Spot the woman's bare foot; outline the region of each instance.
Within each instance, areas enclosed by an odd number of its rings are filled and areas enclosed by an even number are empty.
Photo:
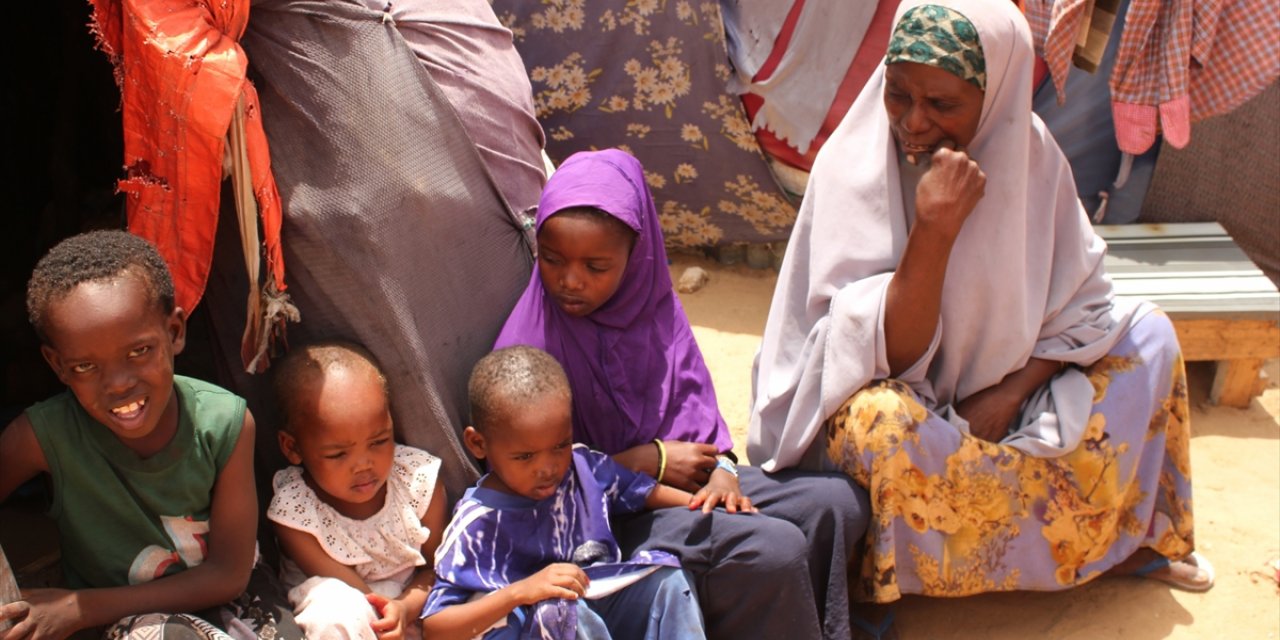
[[[1109,571],[1108,575],[1125,575],[1142,577],[1158,580],[1179,589],[1195,592],[1207,591],[1213,586],[1215,577],[1212,565],[1200,554],[1194,553],[1181,560],[1169,560],[1148,548],[1142,548]]]

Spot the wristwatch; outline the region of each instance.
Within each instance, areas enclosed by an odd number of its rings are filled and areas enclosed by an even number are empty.
[[[735,463],[728,457],[723,455],[719,457],[718,455],[716,468],[725,470],[736,478],[739,474]]]

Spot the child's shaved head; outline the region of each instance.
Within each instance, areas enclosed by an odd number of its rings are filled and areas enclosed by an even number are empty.
[[[329,372],[344,371],[365,374],[378,381],[385,393],[387,389],[386,379],[370,353],[359,345],[343,341],[331,340],[295,347],[276,365],[273,382],[279,405],[283,414],[283,428],[290,433],[295,433],[295,420],[307,413],[302,409]]]
[[[28,283],[26,302],[29,320],[42,341],[47,343],[47,314],[50,304],[61,299],[74,288],[82,283],[106,281],[127,274],[136,275],[146,289],[148,297],[162,314],[169,315],[175,308],[174,286],[168,267],[154,246],[143,238],[118,230],[88,232],[68,238],[58,244],[39,260]]]
[[[571,398],[569,382],[561,365],[547,352],[530,346],[519,345],[490,352],[475,365],[468,386],[471,426],[482,433],[492,429],[511,408],[551,395],[562,397],[567,400]]]

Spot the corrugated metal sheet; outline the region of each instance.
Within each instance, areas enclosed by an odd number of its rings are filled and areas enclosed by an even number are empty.
[[[1172,317],[1200,315],[1271,318],[1280,319],[1280,293],[1218,223],[1178,223],[1101,226],[1095,228],[1110,245],[1106,265],[1118,296],[1140,297],[1156,303]]]

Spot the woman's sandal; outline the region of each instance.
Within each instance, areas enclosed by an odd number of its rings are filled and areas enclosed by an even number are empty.
[[[1158,557],[1135,571],[1133,575],[1163,582],[1179,589],[1191,592],[1205,592],[1213,587],[1215,580],[1214,568],[1207,558],[1197,552],[1194,552],[1180,561],[1172,561],[1164,557]],[[1155,574],[1163,569],[1171,568],[1175,562],[1187,563],[1203,572],[1208,578],[1204,581],[1192,581],[1181,578],[1171,572],[1162,574]]]
[[[877,622],[873,623],[856,615],[851,615],[850,621],[855,626],[852,638],[868,638],[872,640],[892,640],[898,638],[894,622],[894,609],[890,608],[884,616]]]

